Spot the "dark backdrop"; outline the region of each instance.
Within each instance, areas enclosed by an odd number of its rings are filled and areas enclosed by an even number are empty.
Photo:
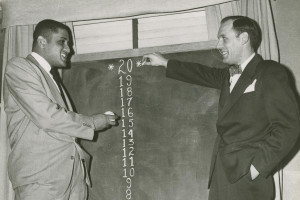
[[[97,113],[102,113],[109,110],[114,112],[121,116],[124,107],[125,114],[123,128],[121,119],[119,126],[96,134],[94,141],[81,141],[81,145],[93,156],[90,172],[93,185],[89,195],[89,200],[117,200],[126,199],[126,191],[129,187],[127,199],[144,200],[206,200],[208,195],[207,185],[210,161],[216,132],[215,124],[217,119],[217,111],[219,94],[217,90],[165,78],[165,69],[161,67],[137,66],[142,57],[126,58],[73,63],[71,68],[63,73],[63,80],[76,108],[79,113],[90,115]],[[170,54],[166,57],[186,61],[199,62],[216,67],[223,67],[215,52],[211,50]],[[131,186],[124,177],[124,168],[130,168],[128,139],[132,136],[126,135],[126,145],[127,167],[123,167],[123,135],[122,128],[129,132],[129,119],[133,119],[133,139],[131,143],[134,150],[132,156],[134,167],[134,175],[131,179]],[[132,101],[129,107],[126,100],[123,107],[121,100],[121,88],[125,99],[129,82],[126,78],[127,75],[131,75],[132,81],[130,86]],[[127,69],[127,62],[133,64],[130,74]],[[117,73],[120,65],[124,64],[120,69],[128,74]],[[119,87],[121,74],[123,79],[123,86]],[[127,117],[129,108],[131,117]]]

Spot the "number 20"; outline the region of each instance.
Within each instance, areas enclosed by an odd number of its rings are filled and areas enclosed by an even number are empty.
[[[131,73],[133,68],[133,64],[131,59],[128,59],[127,62],[127,70],[130,74]],[[118,70],[118,74],[123,73],[124,74],[128,74],[126,72],[121,69],[124,65],[125,63],[125,62],[122,58],[119,62],[122,64],[120,65]]]

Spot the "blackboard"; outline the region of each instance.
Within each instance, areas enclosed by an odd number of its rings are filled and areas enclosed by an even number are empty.
[[[110,110],[121,116],[125,112],[124,125],[121,120],[119,126],[97,134],[94,141],[81,140],[81,145],[93,156],[90,172],[93,186],[89,191],[89,200],[119,200],[124,199],[147,200],[206,200],[208,196],[207,185],[211,155],[216,134],[216,126],[219,91],[170,79],[165,77],[165,69],[161,67],[139,66],[141,57],[71,63],[71,69],[63,71],[63,80],[76,108],[79,113],[90,115]],[[164,56],[184,61],[198,62],[215,67],[223,67],[216,53],[211,50],[169,54]],[[127,102],[122,102],[121,97],[126,98],[126,94],[132,97],[129,107]],[[126,159],[124,164],[124,137],[125,135],[125,153]],[[133,135],[131,142],[128,142],[132,135],[129,130],[132,129]],[[129,158],[129,147],[133,150]],[[122,69],[126,74],[117,72]],[[123,82],[119,79],[123,75]]]

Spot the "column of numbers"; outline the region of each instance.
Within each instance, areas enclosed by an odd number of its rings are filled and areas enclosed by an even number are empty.
[[[118,73],[119,74],[120,86],[121,115],[122,115],[121,123],[122,127],[122,157],[123,177],[126,183],[125,193],[126,199],[132,199],[132,181],[135,173],[134,162],[134,129],[133,131],[134,125],[134,115],[132,106],[133,98],[133,92],[132,85],[133,79],[131,74],[132,70],[132,62],[130,58],[125,64],[125,60],[120,60],[121,65],[120,65]]]

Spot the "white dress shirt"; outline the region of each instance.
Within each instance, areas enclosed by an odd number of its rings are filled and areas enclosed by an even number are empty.
[[[31,53],[31,54],[37,61],[47,73],[48,75],[49,73],[49,75],[56,86],[59,92],[60,92],[59,88],[56,82],[53,78],[52,74],[50,73],[51,67],[49,63],[41,56],[38,54],[34,52]]]
[[[231,93],[233,89],[241,75],[242,74],[236,74],[231,77],[230,78],[230,93]],[[255,53],[253,53],[248,59],[243,62],[240,66],[242,70],[243,72],[244,70],[247,65],[252,59],[255,55]]]

